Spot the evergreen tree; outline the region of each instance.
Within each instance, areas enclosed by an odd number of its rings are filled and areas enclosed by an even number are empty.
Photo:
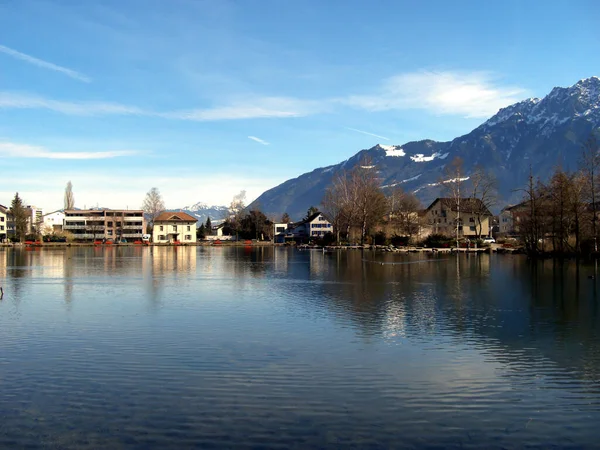
[[[196,233],[197,237],[197,239],[204,239],[206,235],[206,231],[205,226],[204,224],[201,224]]]
[[[27,227],[27,211],[23,204],[22,200],[17,192],[14,198],[11,203],[10,211],[13,218],[15,229],[15,238],[22,242],[25,238]]]
[[[212,226],[210,217],[208,217],[206,221],[205,227],[205,231],[207,235],[212,235]]]
[[[318,208],[314,206],[310,206],[307,211],[307,213],[304,219],[307,219],[314,214],[320,212]]]
[[[282,216],[281,219],[281,223],[289,223],[291,220],[289,215],[286,211]]]

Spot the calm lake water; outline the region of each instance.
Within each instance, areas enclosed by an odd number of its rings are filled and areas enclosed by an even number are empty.
[[[34,250],[0,249],[0,283],[5,293],[0,306],[0,448],[9,448],[275,448],[504,448],[595,447],[600,445],[600,280],[591,278],[594,266],[547,261],[534,264],[517,255],[435,256],[364,253],[357,251],[327,253],[277,248],[129,248]]]

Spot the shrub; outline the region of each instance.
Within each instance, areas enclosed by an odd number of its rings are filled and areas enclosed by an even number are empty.
[[[329,232],[326,232],[324,236],[320,238],[316,241],[318,245],[323,246],[327,246],[331,245],[335,243],[336,239],[333,233]]]
[[[423,241],[423,245],[427,247],[434,248],[439,248],[448,247],[452,246],[455,241],[452,237],[449,237],[445,235],[439,234],[431,234]]]
[[[383,231],[378,231],[373,237],[373,244],[376,245],[385,245],[387,240],[387,236],[386,235]]]
[[[409,244],[410,238],[409,236],[402,236],[394,235],[390,240],[392,245],[397,246],[406,246]]]

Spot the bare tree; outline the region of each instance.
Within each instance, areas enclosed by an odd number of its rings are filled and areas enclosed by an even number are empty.
[[[360,230],[361,244],[364,244],[367,235],[373,226],[377,223],[381,221],[388,208],[386,196],[381,191],[376,169],[369,158],[365,158],[351,171],[351,184],[355,193],[356,215],[356,222],[357,226]]]
[[[156,218],[165,210],[165,206],[161,195],[158,188],[154,187],[149,190],[147,194],[142,205],[142,209],[149,218],[148,228],[153,228],[154,222]]]
[[[459,248],[459,238],[462,225],[460,216],[461,208],[461,196],[466,194],[462,183],[467,179],[464,175],[463,159],[457,156],[444,168],[444,173],[443,177],[440,181],[446,194],[449,198],[451,204],[449,209],[456,212],[455,213],[456,247]]]
[[[408,193],[398,187],[393,190],[388,200],[390,221],[393,227],[402,235],[411,237],[419,232],[420,222],[418,212],[421,207],[421,203],[413,193]]]
[[[331,222],[336,234],[336,243],[340,244],[340,236],[344,221],[344,210],[345,206],[342,185],[347,182],[346,177],[338,175],[338,177],[334,178],[333,183],[326,190],[321,203],[322,203],[323,210]]]
[[[71,181],[68,181],[68,182],[65,189],[64,200],[64,210],[71,210],[74,208],[75,204],[74,195],[72,189],[72,185]]]
[[[546,203],[543,192],[544,188],[542,184],[534,179],[531,168],[527,186],[521,190],[524,195],[524,204],[525,208],[523,213],[520,217],[520,225],[523,231],[523,238],[526,250],[529,255],[534,256],[540,253],[540,243],[544,237],[546,226],[545,228]]]
[[[97,217],[90,217],[86,222],[86,233],[91,234],[94,241],[95,241],[98,234],[104,237],[105,233],[105,225],[104,221]]]
[[[591,213],[592,236],[594,244],[594,252],[598,253],[597,210],[598,184],[598,177],[600,174],[600,148],[596,136],[592,135],[588,139],[583,146],[582,158],[580,164],[583,176],[580,180],[584,182],[585,187],[583,193],[586,199],[590,204]]]
[[[581,171],[574,174],[571,178],[571,213],[573,217],[573,232],[575,236],[575,252],[579,254],[581,251],[581,243],[584,229],[583,224],[587,222],[586,218],[589,214],[589,210],[587,206],[585,191],[586,189],[586,177]]]
[[[240,237],[239,236],[239,232],[241,228],[242,221],[244,217],[243,214],[246,207],[245,203],[246,201],[246,192],[247,191],[243,190],[236,194],[233,198],[230,204],[227,221],[229,222],[231,228],[236,231],[236,236]]]
[[[495,205],[497,201],[497,181],[495,177],[481,166],[477,166],[470,176],[471,188],[471,193],[470,197],[476,201],[470,201],[471,213],[475,216],[476,226],[476,234],[478,239],[481,239],[484,218],[489,217],[489,212]]]

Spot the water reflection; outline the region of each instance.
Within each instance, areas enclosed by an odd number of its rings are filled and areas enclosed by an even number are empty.
[[[367,446],[387,448],[402,442],[410,446],[587,446],[596,445],[596,424],[600,418],[600,322],[594,265],[551,261],[531,262],[524,258],[501,255],[405,255],[350,251],[328,253],[278,248],[117,247],[113,248],[71,248],[46,250],[0,249],[0,284],[4,286],[5,299],[0,305],[0,377],[3,381],[0,400],[6,412],[0,446],[23,447],[39,442],[40,436],[50,436],[58,448],[141,447],[180,448],[192,445],[225,446],[241,443],[260,448],[275,444],[320,447]]]

